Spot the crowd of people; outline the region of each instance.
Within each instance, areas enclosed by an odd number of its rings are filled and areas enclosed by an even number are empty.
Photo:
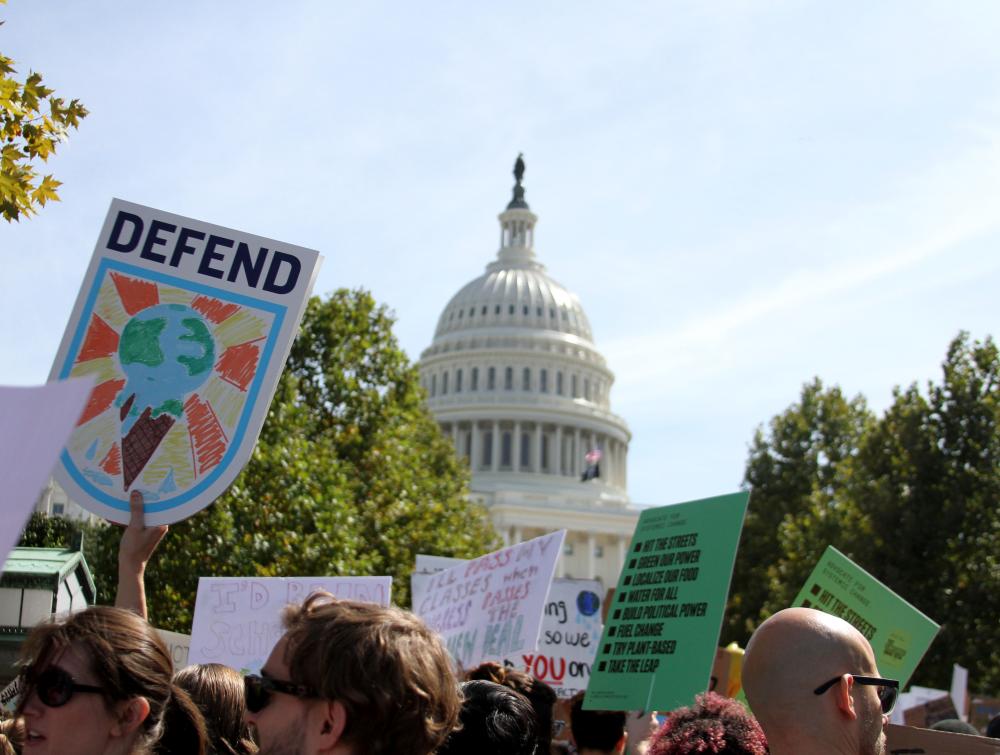
[[[794,608],[779,612],[760,625],[746,648],[742,682],[753,716],[742,704],[710,692],[659,719],[645,712],[587,710],[581,693],[570,701],[568,721],[555,718],[556,693],[527,673],[489,662],[458,676],[440,637],[409,611],[315,594],[284,610],[284,632],[259,673],[245,676],[215,663],[175,670],[166,645],[145,618],[143,568],[167,529],[142,525],[142,500],[134,498],[132,521],[122,536],[117,607],[96,606],[43,623],[33,630],[20,650],[19,700],[12,715],[0,722],[0,755],[431,755],[548,755],[553,752],[586,755],[741,755],[834,753],[885,755],[887,718],[898,693],[898,682],[880,677],[872,649],[865,637],[845,621],[812,609]]]

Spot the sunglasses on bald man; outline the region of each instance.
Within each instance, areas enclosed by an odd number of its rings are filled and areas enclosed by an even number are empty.
[[[854,682],[858,684],[877,687],[877,694],[880,701],[883,714],[889,714],[892,710],[898,697],[899,689],[899,682],[895,680],[875,677],[861,676],[851,674]],[[843,677],[837,676],[823,684],[814,690],[814,694],[821,695],[834,686]]]

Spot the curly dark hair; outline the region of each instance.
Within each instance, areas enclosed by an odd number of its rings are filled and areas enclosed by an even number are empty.
[[[765,735],[756,720],[740,703],[712,692],[696,696],[696,704],[673,711],[651,740],[648,755],[691,755],[698,754],[727,755],[767,755],[768,749]]]

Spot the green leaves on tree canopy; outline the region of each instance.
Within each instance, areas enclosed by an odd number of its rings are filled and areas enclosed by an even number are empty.
[[[46,161],[56,150],[58,143],[66,139],[70,128],[76,129],[89,111],[75,98],[67,104],[64,99],[54,96],[53,90],[43,85],[41,74],[31,71],[23,82],[16,80],[13,60],[0,53],[0,213],[8,222],[34,214],[49,201],[58,201],[57,189],[62,184],[50,175],[39,176],[36,170],[36,160]]]
[[[870,413],[861,397],[847,401],[837,388],[825,389],[818,380],[804,386],[800,401],[770,421],[768,432],[757,430],[744,476],[753,493],[740,547],[723,640],[744,643],[759,621],[790,603],[827,545],[832,544],[943,626],[916,673],[915,683],[948,688],[953,662],[970,668],[970,688],[996,693],[1000,687],[1000,458],[1000,357],[992,339],[973,343],[964,332],[949,345],[941,384],[930,383],[923,394],[916,385],[894,392],[893,403],[880,418]]]

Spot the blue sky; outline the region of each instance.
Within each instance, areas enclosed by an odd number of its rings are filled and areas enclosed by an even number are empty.
[[[400,341],[414,360],[430,341],[440,310],[461,285],[480,274],[497,250],[496,216],[509,198],[513,157],[525,153],[527,198],[540,217],[535,248],[551,275],[579,295],[617,380],[611,402],[631,426],[630,495],[638,503],[659,504],[732,491],[739,485],[753,429],[795,400],[802,384],[816,375],[884,409],[894,386],[937,379],[948,342],[962,328],[981,338],[996,331],[1000,280],[1000,6],[990,2],[805,3],[801,2],[472,3],[216,2],[137,3],[12,1],[0,9],[0,50],[16,60],[20,75],[37,68],[61,96],[81,98],[92,113],[51,162],[63,199],[31,220],[0,228],[0,384],[44,383],[111,197],[117,197],[320,250],[326,257],[316,291],[362,286],[396,311]]]

